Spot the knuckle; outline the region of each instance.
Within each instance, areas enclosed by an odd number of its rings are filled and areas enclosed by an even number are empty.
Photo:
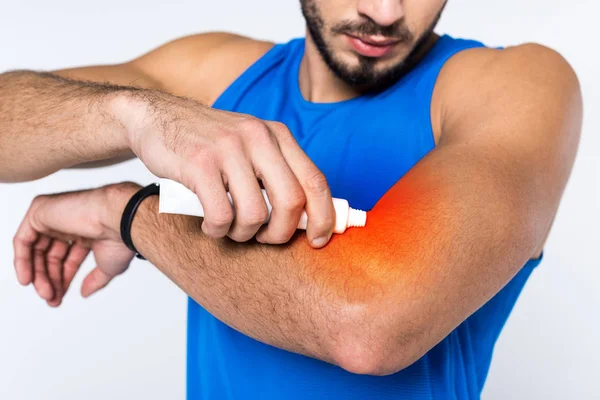
[[[32,250],[32,252],[34,257],[45,257],[46,251],[45,247],[42,246],[44,245],[35,244]]]
[[[234,241],[240,243],[246,242],[252,238],[252,235],[245,234],[241,234],[236,232],[230,232],[228,235],[229,238]]]
[[[290,130],[285,124],[278,122],[274,122],[272,126],[273,133],[277,137],[277,141],[281,144],[290,145],[297,144],[296,140]]]
[[[263,205],[262,207],[255,207],[248,210],[240,212],[236,220],[239,225],[245,227],[254,227],[263,225],[267,220],[269,215],[266,206]]]
[[[47,255],[47,259],[49,266],[51,265],[53,266],[62,265],[63,259],[64,257],[53,252],[52,248],[48,253]]]
[[[280,135],[290,135],[291,137],[291,133],[288,127],[283,123],[278,121],[274,121],[270,124],[274,132]]]
[[[303,209],[306,203],[306,196],[300,187],[297,189],[292,191],[285,200],[283,207],[285,211],[292,212],[297,211]]]
[[[312,216],[312,225],[318,229],[327,230],[333,227],[335,223],[336,217],[335,207],[334,209],[333,203],[328,203],[328,206],[315,216]]]
[[[29,216],[29,223],[32,228],[36,231],[38,232],[42,232],[43,230],[43,222],[42,224],[39,208],[34,210],[32,206],[31,212]]]
[[[63,267],[65,271],[71,271],[78,270],[76,269],[80,266],[75,261],[68,259],[64,262]]]
[[[272,244],[283,244],[289,242],[289,241],[292,237],[294,232],[289,232],[291,233],[279,233],[271,235],[271,239],[269,242]]]
[[[16,247],[22,243],[27,241],[27,236],[29,235],[26,235],[19,231],[20,232],[17,232],[13,238],[12,242],[14,247]]]
[[[204,234],[208,237],[214,239],[218,239],[223,238],[226,234],[228,232],[217,229],[216,229],[209,224],[209,223],[205,221],[202,225],[201,228]]]
[[[325,175],[318,171],[312,175],[303,182],[303,187],[311,193],[318,194],[323,194],[328,192],[329,190],[328,184]]]
[[[239,119],[237,124],[237,128],[241,131],[246,132],[252,132],[259,131],[268,130],[265,122],[257,118],[250,116],[245,116]]]
[[[215,230],[219,230],[228,227],[232,223],[233,219],[233,213],[231,209],[226,209],[213,213],[208,214],[210,215],[205,216],[205,221],[209,226],[210,228],[214,228]]]
[[[29,207],[28,214],[29,214],[33,217],[34,216],[38,213],[38,211],[43,205],[51,196],[49,195],[38,195],[36,196],[35,196],[31,203]]]
[[[329,230],[333,225],[335,221],[334,222],[334,218],[326,216],[327,217],[318,217],[313,219],[312,223],[315,229],[315,230],[320,232]]]
[[[258,119],[254,118],[247,118],[240,122],[239,130],[243,132],[244,136],[249,136],[255,139],[263,139],[270,138],[271,133],[266,123]]]

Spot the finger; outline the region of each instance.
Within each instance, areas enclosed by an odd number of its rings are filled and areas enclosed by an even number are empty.
[[[48,275],[54,290],[54,297],[47,304],[53,307],[57,307],[61,303],[64,293],[63,279],[62,278],[63,263],[67,255],[69,248],[69,244],[59,240],[53,240],[50,245],[49,250],[46,256],[46,262]]]
[[[248,159],[243,155],[230,158],[226,171],[226,177],[233,202],[235,211],[235,217],[232,225],[227,235],[232,239],[239,242],[244,242],[249,240],[253,237],[263,224],[267,222],[269,215],[267,206],[259,185],[256,175]]]
[[[308,217],[307,230],[307,236],[312,246],[317,248],[325,245],[331,237],[335,222],[335,213],[331,193],[325,177],[322,173],[304,152],[289,131],[281,129],[274,129],[275,133],[283,155],[303,189],[306,199],[305,209]]]
[[[300,217],[305,205],[306,199],[302,188],[296,177],[283,156],[277,143],[271,142],[271,146],[266,145],[256,149],[257,153],[253,154],[257,174],[265,188],[272,208],[269,223],[257,234],[256,238],[259,242],[275,244],[288,242],[296,231]]]
[[[51,239],[45,235],[41,235],[37,242],[34,244],[33,253],[34,272],[33,283],[36,290],[39,296],[48,301],[54,297],[54,290],[52,285],[50,282],[47,271],[46,258],[46,253],[51,243]]]
[[[29,224],[28,216],[26,216],[19,227],[13,241],[14,253],[14,265],[18,281],[23,285],[29,285],[33,280],[33,247],[39,236],[38,232]]]
[[[82,284],[81,292],[82,296],[86,298],[103,288],[112,280],[112,277],[103,272],[100,268],[96,267],[86,276]]]
[[[72,245],[66,258],[64,262],[63,269],[63,277],[62,277],[64,289],[64,295],[68,290],[74,277],[82,264],[90,253],[90,248],[84,241],[80,240]]]
[[[191,179],[186,179],[190,182],[189,186],[184,180],[182,183],[195,192],[199,199],[204,211],[204,216],[201,228],[206,235],[212,238],[221,238],[225,236],[229,230],[233,220],[234,215],[232,207],[226,192],[221,172],[217,167],[216,163],[209,159],[199,161],[200,167]]]

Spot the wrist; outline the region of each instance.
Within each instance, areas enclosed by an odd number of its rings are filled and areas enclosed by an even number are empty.
[[[159,231],[157,225],[158,221],[159,197],[154,195],[152,195],[147,197],[140,203],[130,226],[129,235],[137,252],[145,258],[153,256],[151,249],[148,248],[148,243],[152,243],[155,238],[148,238]]]
[[[104,210],[105,212],[101,222],[104,228],[108,232],[108,236],[118,238],[120,241],[120,224],[123,213],[127,204],[134,194],[141,189],[140,185],[130,182],[124,182],[122,183],[114,184],[103,187],[101,193],[103,199],[101,203],[105,205]]]
[[[109,127],[105,133],[105,137],[104,141],[110,148],[111,152],[110,157],[116,157],[131,153],[131,148],[129,138],[128,128],[124,122],[124,117],[127,112],[127,108],[125,99],[127,90],[120,90],[104,94],[101,98],[102,99],[100,105],[103,122]]]
[[[141,137],[143,136],[142,132],[154,125],[148,119],[151,104],[156,102],[157,93],[150,90],[135,89],[125,90],[115,93],[110,102],[110,107],[113,115],[122,128],[120,134],[120,138],[125,144],[132,151],[139,157],[138,151]]]

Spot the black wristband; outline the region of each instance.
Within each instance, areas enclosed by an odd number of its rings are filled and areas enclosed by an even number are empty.
[[[132,241],[131,234],[131,228],[137,209],[144,199],[152,195],[159,195],[159,183],[153,183],[141,189],[133,195],[126,206],[122,215],[120,226],[121,237],[124,243],[129,249],[135,253],[137,258],[144,260],[146,259],[137,251]]]

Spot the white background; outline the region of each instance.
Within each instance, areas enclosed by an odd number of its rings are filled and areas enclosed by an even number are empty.
[[[600,68],[597,39],[590,35],[597,26],[600,10],[596,0],[506,0],[502,1],[450,0],[437,32],[478,39],[495,46],[535,41],[557,49],[572,63],[580,78],[584,93],[585,115],[584,129],[577,161],[546,249],[545,260],[534,273],[499,340],[483,399],[597,399],[600,392],[600,263],[598,227],[600,223],[600,165],[598,153],[600,149]],[[148,183],[153,178],[137,160],[103,170],[62,172],[33,183],[0,186],[0,399],[183,399],[185,395],[185,340],[186,296],[149,264],[136,262],[129,271],[96,296],[83,301],[77,292],[83,273],[78,276],[62,307],[53,311],[35,295],[33,289],[20,287],[13,276],[11,239],[32,198],[37,194],[89,187],[124,180]],[[186,0],[106,0],[95,2],[68,0],[2,0],[0,7],[0,72],[12,69],[54,69],[71,66],[125,61],[175,37],[203,31],[227,30],[281,42],[305,33],[297,0]],[[93,267],[87,262],[84,271]]]

